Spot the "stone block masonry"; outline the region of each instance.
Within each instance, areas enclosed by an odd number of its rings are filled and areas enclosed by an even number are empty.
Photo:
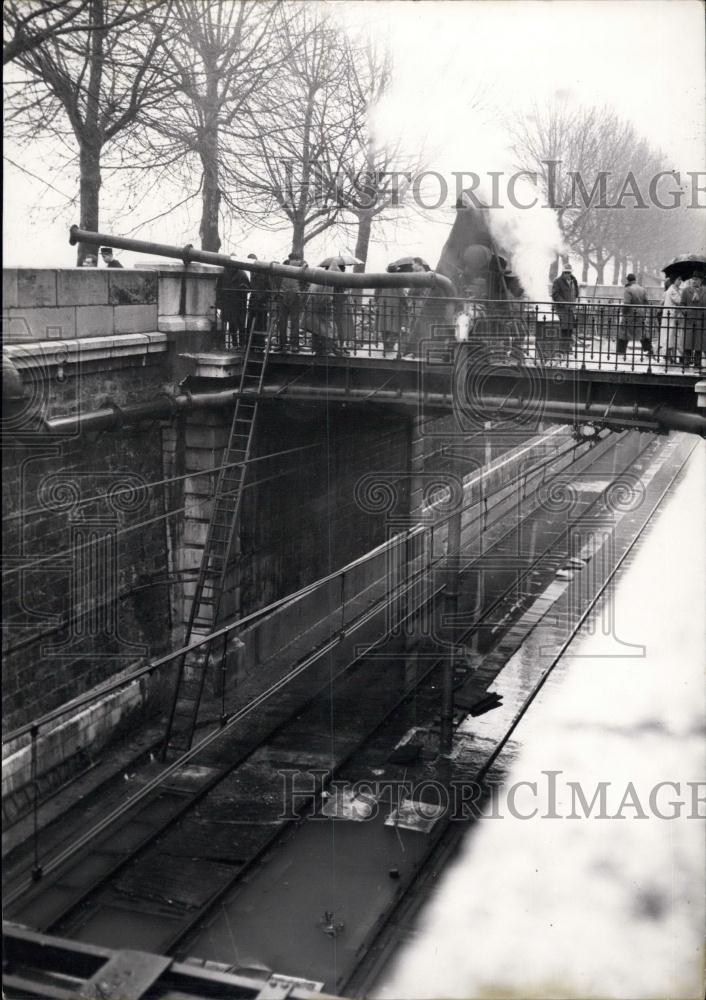
[[[150,435],[121,432],[90,442],[83,438],[40,449],[22,445],[7,453],[3,481],[4,504],[3,543],[6,567],[15,570],[4,578],[4,690],[3,722],[9,730],[25,723],[113,676],[117,671],[169,648],[169,595],[162,581],[167,576],[163,490],[145,485],[162,479],[161,437],[158,430]]]
[[[62,269],[21,268],[3,270],[3,339],[5,344],[12,344],[137,333],[146,333],[162,330],[169,332],[208,332],[215,318],[215,283],[221,269],[189,270],[184,278],[182,265],[163,269],[153,264],[143,270],[82,268]],[[186,315],[180,314],[182,280],[186,282]]]
[[[3,271],[3,279],[8,295],[3,301],[5,316],[4,343],[13,344],[101,336],[108,337],[113,334],[144,333],[157,330],[157,277],[153,272],[117,271],[119,277],[91,268],[79,268],[59,271],[21,268],[15,271]]]

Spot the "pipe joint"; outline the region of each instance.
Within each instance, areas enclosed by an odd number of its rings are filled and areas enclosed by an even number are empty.
[[[119,430],[125,425],[125,414],[123,409],[113,400],[109,398],[101,403],[100,409],[111,410],[114,416],[109,428],[104,429]]]

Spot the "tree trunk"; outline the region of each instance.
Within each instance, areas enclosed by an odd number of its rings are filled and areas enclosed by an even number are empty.
[[[620,273],[621,261],[618,255],[616,254],[613,261],[613,272],[612,283],[615,285],[619,284],[620,277]]]
[[[589,263],[588,254],[584,253],[582,256],[582,270],[581,277],[582,283],[586,284],[588,283]]]
[[[296,219],[293,224],[293,229],[291,249],[291,257],[304,258],[304,234],[305,224],[303,219]]]
[[[202,249],[207,251],[218,252],[221,245],[219,233],[219,211],[221,194],[219,184],[218,139],[215,133],[205,138],[204,146],[201,152],[201,159],[203,171],[202,204],[202,213],[199,231]]]
[[[369,248],[372,226],[372,217],[370,213],[365,212],[359,216],[356,242],[354,255],[363,263],[354,265],[354,272],[361,272],[365,270]]]
[[[80,229],[92,231],[99,231],[99,205],[101,181],[100,155],[101,149],[99,141],[81,141],[79,154],[80,172]],[[98,248],[90,244],[79,243],[77,249],[77,265],[82,267],[85,258],[91,255],[97,262]]]
[[[200,156],[203,170],[202,213],[199,231],[202,250],[218,252],[221,245],[219,233],[219,213],[221,194],[219,183],[220,167],[219,157],[218,84],[218,76],[217,67],[212,60],[206,59],[206,90],[204,106],[205,110]]]
[[[596,284],[604,284],[604,276],[605,266],[607,259],[603,257],[601,248],[597,248],[596,255],[596,262],[595,264],[597,273]]]
[[[75,130],[79,145],[80,185],[80,227],[87,230],[97,231],[99,227],[99,205],[101,181],[101,152],[103,144],[103,135],[100,123],[100,99],[104,65],[105,10],[103,0],[91,0],[89,8],[91,25],[89,67],[84,120],[81,128]],[[85,257],[92,256],[97,262],[98,248],[79,243],[77,250],[77,264],[82,267]]]

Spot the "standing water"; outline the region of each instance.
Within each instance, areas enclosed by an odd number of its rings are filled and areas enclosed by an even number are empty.
[[[514,757],[489,809],[466,838],[457,862],[447,870],[410,946],[404,950],[377,994],[382,998],[444,997],[693,998],[704,997],[705,860],[704,856],[705,774],[704,757],[706,556],[705,507],[706,445],[700,443],[692,454],[685,473],[648,530],[629,567],[614,580],[611,615],[598,607],[591,625],[574,640],[514,734]],[[595,622],[613,619],[613,639],[605,636]]]

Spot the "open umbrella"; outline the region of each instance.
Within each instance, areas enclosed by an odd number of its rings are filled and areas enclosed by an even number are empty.
[[[684,279],[691,277],[696,271],[702,275],[706,274],[706,256],[695,254],[685,254],[676,257],[661,269],[668,278],[676,278],[680,277]]]
[[[319,267],[328,268],[334,266],[343,267],[363,263],[363,262],[351,254],[341,254],[334,256],[325,258],[320,264]]]

